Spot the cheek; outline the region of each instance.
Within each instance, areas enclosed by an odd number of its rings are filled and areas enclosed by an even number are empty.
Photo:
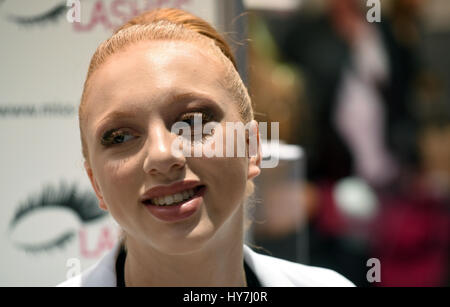
[[[247,174],[246,169],[246,158],[203,158],[201,159],[195,159],[191,164],[192,171],[198,174],[201,180],[203,180],[209,187],[208,199],[205,199],[206,201],[210,200],[212,206],[226,202],[229,206],[233,207],[241,202],[245,194],[246,178]]]
[[[127,202],[137,200],[139,196],[140,181],[137,165],[130,160],[113,160],[104,162],[102,169],[102,175],[99,183],[103,193],[106,204],[111,207],[122,206]]]
[[[211,189],[210,198],[214,197],[213,206],[217,203],[222,205],[225,203],[231,207],[240,203],[244,200],[247,181],[248,165],[248,159],[243,157],[246,152],[245,143],[245,133],[240,136],[244,138],[239,141],[237,132],[229,132],[226,128],[226,121],[223,120],[220,128],[216,130],[214,137],[209,139],[203,146],[203,158],[195,159],[195,166],[203,173],[207,175],[206,183],[211,185]],[[236,122],[236,118],[228,116],[228,121],[232,123]],[[210,158],[204,152],[208,149]],[[238,147],[240,148],[238,155]]]

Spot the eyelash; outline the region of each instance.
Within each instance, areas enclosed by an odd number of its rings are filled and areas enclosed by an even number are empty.
[[[132,133],[125,128],[116,128],[106,131],[101,138],[101,144],[106,147],[116,146],[124,143],[114,143],[115,138],[121,137],[123,142],[123,137],[127,135],[132,135]],[[192,127],[194,123],[195,115],[201,115],[203,124],[213,121],[214,117],[211,112],[207,111],[196,111],[194,112],[189,112],[184,114],[180,117],[179,121],[191,121],[190,126]]]
[[[210,113],[206,112],[188,112],[190,113],[183,114],[181,117],[181,121],[192,120],[192,121],[194,120],[196,115],[201,115],[202,117],[202,123],[207,123],[213,120],[213,116]]]
[[[91,192],[83,192],[78,189],[76,184],[69,185],[62,183],[58,186],[54,186],[50,185],[46,186],[40,194],[32,195],[26,200],[20,204],[10,222],[8,227],[10,232],[13,232],[16,227],[25,216],[39,210],[47,208],[61,208],[68,209],[75,213],[82,222],[86,223],[100,219],[108,214],[98,208],[96,196]],[[36,253],[51,250],[55,248],[63,248],[74,239],[75,235],[74,231],[69,231],[49,241],[37,244],[30,243],[26,244],[20,243],[14,243],[16,247],[30,253]]]
[[[17,247],[23,250],[27,253],[36,254],[36,253],[45,252],[58,248],[63,249],[75,238],[75,234],[72,230],[63,234],[57,238],[45,243],[39,245],[25,244],[16,244]]]
[[[62,183],[58,186],[47,185],[40,194],[32,195],[20,204],[9,224],[9,228],[13,229],[22,218],[36,210],[47,208],[60,207],[70,209],[79,217],[81,221],[86,222],[94,221],[108,214],[101,210],[97,207],[97,200],[95,196],[92,192],[83,192],[78,189],[76,184],[69,185]]]
[[[54,7],[45,13],[32,17],[28,17],[14,16],[10,17],[11,20],[19,24],[27,26],[37,24],[42,24],[48,22],[56,22],[60,17],[64,15],[67,9],[67,7],[64,3]]]
[[[123,142],[124,135],[132,135],[129,131],[125,131],[127,129],[123,129],[121,128],[119,129],[113,129],[108,131],[102,136],[101,140],[101,144],[106,147],[122,144],[120,143],[113,143],[116,139],[117,137],[121,137]]]

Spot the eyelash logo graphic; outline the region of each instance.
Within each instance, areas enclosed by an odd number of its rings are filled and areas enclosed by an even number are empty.
[[[58,188],[49,185],[45,187],[40,194],[31,196],[25,201],[20,204],[9,224],[10,238],[22,224],[30,224],[30,221],[37,220],[38,214],[49,213],[58,209],[67,210],[72,213],[83,223],[88,223],[99,220],[108,214],[98,207],[97,200],[94,194],[90,192],[80,193],[75,184],[68,186],[62,182]],[[13,244],[18,248],[27,252],[34,253],[48,251],[57,248],[63,249],[76,235],[78,229],[70,229],[59,233],[56,237],[53,235],[54,231],[51,231],[53,238],[40,242],[33,242],[29,237],[25,244],[23,241],[27,239],[22,236],[16,236],[12,237]],[[45,220],[41,224],[36,224],[45,234],[44,228],[48,227],[51,221]]]
[[[66,12],[70,7],[67,6],[65,1],[56,5],[50,9],[42,13],[32,16],[26,16],[8,15],[7,19],[10,21],[20,25],[28,26],[40,24],[45,24],[51,22],[56,23],[60,18],[66,14]],[[4,0],[0,2],[0,6],[4,1]]]
[[[88,32],[101,25],[105,30],[114,30],[125,21],[145,11],[159,7],[167,7],[182,8],[187,5],[193,0],[81,0],[60,0],[61,2],[49,9],[38,14],[30,16],[24,16],[16,14],[2,13],[8,21],[25,27],[37,25],[42,25],[50,22],[53,23],[59,22],[65,15],[68,23],[72,23],[74,32]],[[86,20],[81,23],[81,4],[85,7],[82,14],[86,14]],[[0,0],[0,8],[8,5],[2,5],[16,0]],[[36,0],[28,0],[31,2]]]

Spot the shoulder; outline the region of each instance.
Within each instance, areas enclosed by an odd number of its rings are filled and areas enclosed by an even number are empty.
[[[118,251],[120,246],[116,245],[113,249],[104,255],[97,263],[90,267],[82,273],[63,282],[56,286],[58,287],[116,287],[117,282],[116,275],[115,264]]]
[[[257,253],[250,249],[248,246],[244,245],[244,257],[246,262],[256,275],[262,286],[268,287],[291,286],[298,287],[302,286],[315,287],[325,287],[329,286],[342,287],[354,286],[354,284],[344,277],[336,272],[328,269],[304,265]],[[115,262],[119,248],[117,246],[109,252],[96,264],[92,266],[81,274],[70,279],[58,285],[58,287],[115,287],[117,282],[115,268]]]
[[[310,266],[292,262],[277,258],[260,254],[255,252],[246,245],[244,247],[244,257],[249,266],[251,267],[263,286],[290,286],[299,287],[303,286],[308,287],[354,287],[355,285],[342,275],[332,270],[323,268]]]

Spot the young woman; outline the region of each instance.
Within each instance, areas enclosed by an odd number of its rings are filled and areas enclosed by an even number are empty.
[[[260,172],[261,155],[259,151],[254,155],[249,154],[250,135],[258,135],[250,99],[236,68],[233,56],[226,42],[208,23],[184,11],[173,9],[161,9],[148,12],[135,18],[123,26],[109,39],[99,46],[91,61],[79,111],[80,127],[85,167],[102,209],[108,210],[123,230],[123,240],[97,264],[79,276],[64,282],[61,286],[320,286],[328,285],[339,286],[353,285],[348,280],[333,271],[310,267],[258,254],[244,244],[245,218],[245,201],[253,192],[253,180]],[[218,129],[211,129],[206,133],[195,130],[196,119],[200,119],[202,124],[215,123],[217,128],[225,127],[227,123],[251,123],[253,128],[246,136],[246,156],[214,156],[177,154],[173,143],[181,137],[172,131],[177,122],[193,127],[191,148],[207,144],[213,147],[222,145],[225,150],[225,135],[217,137]]]

